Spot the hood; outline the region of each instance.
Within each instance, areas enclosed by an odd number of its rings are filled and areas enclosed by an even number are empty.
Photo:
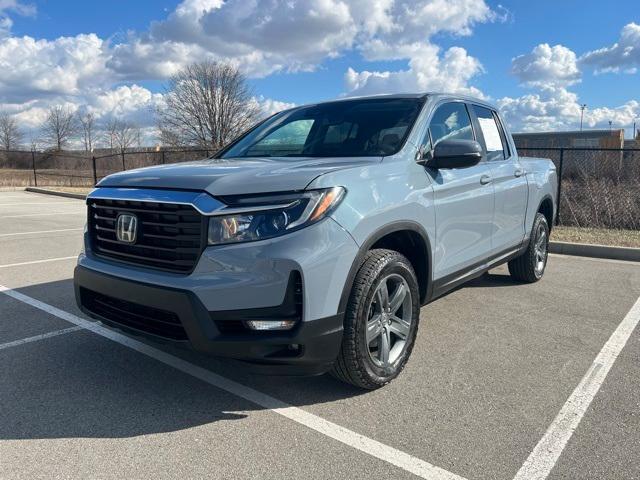
[[[303,190],[316,178],[320,175],[338,170],[379,163],[383,157],[301,158],[290,158],[213,159],[136,169],[110,175],[98,183],[99,187],[163,188],[172,189],[204,190],[213,195],[231,195]]]

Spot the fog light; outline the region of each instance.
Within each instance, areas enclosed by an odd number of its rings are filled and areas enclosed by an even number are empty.
[[[246,321],[247,327],[253,330],[265,331],[280,330],[290,330],[296,324],[295,320],[254,320],[252,321]]]

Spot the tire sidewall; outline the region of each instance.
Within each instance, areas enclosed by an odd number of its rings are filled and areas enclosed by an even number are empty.
[[[374,383],[383,384],[388,382],[394,378],[401,372],[411,353],[417,333],[420,307],[419,302],[419,292],[417,280],[414,271],[404,258],[399,255],[393,255],[388,258],[374,274],[368,283],[367,292],[356,306],[356,324],[355,333],[357,340],[358,361],[367,375]],[[381,367],[375,364],[370,357],[366,340],[367,315],[374,295],[383,278],[391,274],[398,274],[406,280],[411,294],[412,308],[412,320],[404,351],[394,363],[387,367]]]

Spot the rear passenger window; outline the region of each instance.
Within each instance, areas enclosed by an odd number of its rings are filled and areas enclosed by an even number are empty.
[[[432,148],[441,140],[449,139],[474,140],[474,137],[470,118],[465,104],[458,102],[444,104],[437,109],[433,116],[429,126],[429,132],[432,143]]]
[[[473,105],[474,111],[478,119],[486,147],[488,161],[502,160],[506,158],[505,153],[505,148],[503,144],[503,135],[501,135],[501,129],[497,123],[493,111],[484,107]]]

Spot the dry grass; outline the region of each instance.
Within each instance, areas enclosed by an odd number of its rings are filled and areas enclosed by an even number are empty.
[[[38,186],[50,186],[48,185],[73,187],[80,186],[87,187],[93,185],[93,175],[91,171],[82,170],[60,169],[43,169],[37,171],[37,182]],[[0,186],[24,187],[35,185],[33,171],[26,169],[0,169]],[[99,172],[102,176],[104,172]],[[112,172],[106,172],[105,175]]]
[[[555,226],[552,232],[551,240],[556,241],[614,246],[631,247],[640,248],[640,231],[636,230],[620,230],[608,229]]]
[[[28,170],[14,169],[0,169],[0,186],[22,187],[25,186],[33,186],[33,172]]]

